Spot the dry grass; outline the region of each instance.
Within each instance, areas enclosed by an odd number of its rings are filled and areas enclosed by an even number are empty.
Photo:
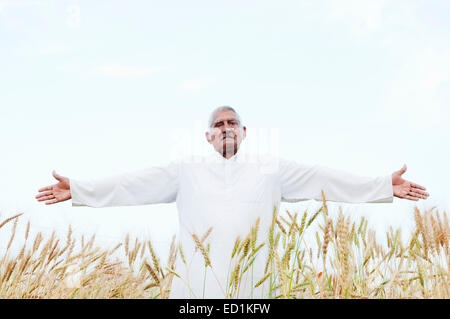
[[[225,293],[230,298],[240,298],[241,286],[247,283],[249,271],[263,247],[269,251],[264,274],[251,285],[256,288],[263,284],[269,286],[265,297],[274,298],[448,298],[450,261],[449,246],[449,225],[446,213],[439,213],[435,208],[421,213],[416,207],[414,214],[416,227],[406,242],[402,242],[400,230],[390,229],[386,234],[387,246],[382,246],[376,240],[375,232],[367,228],[367,220],[363,218],[357,223],[340,213],[334,220],[328,214],[325,198],[322,207],[310,216],[306,211],[298,222],[298,214],[287,213],[287,218],[278,215],[274,209],[272,225],[265,241],[258,243],[259,221],[251,228],[247,237],[236,239],[232,256],[230,256],[230,268]],[[30,223],[26,228],[23,245],[18,253],[12,254],[10,250],[12,242],[17,241],[16,229],[20,214],[0,222],[0,229],[8,223],[13,223],[11,236],[6,249],[0,257],[0,298],[168,298],[173,276],[178,276],[174,268],[177,255],[186,263],[184,251],[173,238],[168,260],[163,264],[155,253],[150,241],[135,240],[132,244],[129,237],[112,249],[106,249],[95,246],[95,235],[88,240],[83,237],[80,242],[74,240],[70,226],[65,240],[57,239],[54,232],[48,239],[40,232],[32,239],[29,235]],[[211,267],[208,250],[203,243],[209,232],[200,237],[193,233],[193,239],[204,258],[205,267]],[[319,230],[315,232],[316,246],[312,247],[305,244],[305,233],[312,230],[311,224],[317,224]],[[126,257],[125,261],[114,256],[119,249],[123,249]]]

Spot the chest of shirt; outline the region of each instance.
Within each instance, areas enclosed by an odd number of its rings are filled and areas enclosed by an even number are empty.
[[[213,164],[194,164],[184,165],[180,171],[180,180],[179,191],[184,195],[211,200],[222,200],[225,198],[242,201],[258,201],[278,190],[277,176],[274,172],[267,172],[262,169],[260,165],[236,163],[215,163]]]

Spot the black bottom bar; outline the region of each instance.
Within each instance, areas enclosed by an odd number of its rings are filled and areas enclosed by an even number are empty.
[[[140,318],[186,319],[219,318],[279,318],[283,315],[288,315],[296,317],[310,317],[311,315],[321,317],[328,314],[351,317],[358,314],[362,316],[373,315],[383,317],[395,315],[417,314],[423,310],[427,312],[431,310],[434,314],[445,313],[449,305],[448,300],[340,300],[282,300],[260,299],[238,300],[211,299],[199,300],[131,300],[127,299],[93,300],[34,300],[4,299],[0,301],[0,306],[5,316],[10,309],[15,317],[25,314],[30,315],[42,315],[46,317],[62,317],[73,316],[82,318],[98,316],[104,317],[111,314],[127,317],[123,319]]]

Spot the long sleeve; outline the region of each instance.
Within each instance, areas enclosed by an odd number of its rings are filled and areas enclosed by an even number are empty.
[[[312,199],[322,200],[321,191],[322,189],[327,200],[331,201],[351,203],[389,203],[393,201],[393,192],[391,175],[373,178],[359,176],[343,171],[329,168],[317,165],[306,165],[297,163],[292,161],[280,160],[279,172],[280,186],[282,201],[293,202]]]
[[[126,206],[165,203],[175,202],[178,190],[178,171],[179,167],[176,162],[164,167],[153,167],[110,177],[91,181],[81,181],[70,179],[70,186],[73,206],[107,207],[114,206]]]

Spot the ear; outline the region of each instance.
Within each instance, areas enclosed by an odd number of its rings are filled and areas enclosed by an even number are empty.
[[[243,126],[243,140],[246,136],[246,128],[247,127]]]
[[[205,132],[205,136],[209,144],[210,143],[212,142],[210,136],[209,132]]]

